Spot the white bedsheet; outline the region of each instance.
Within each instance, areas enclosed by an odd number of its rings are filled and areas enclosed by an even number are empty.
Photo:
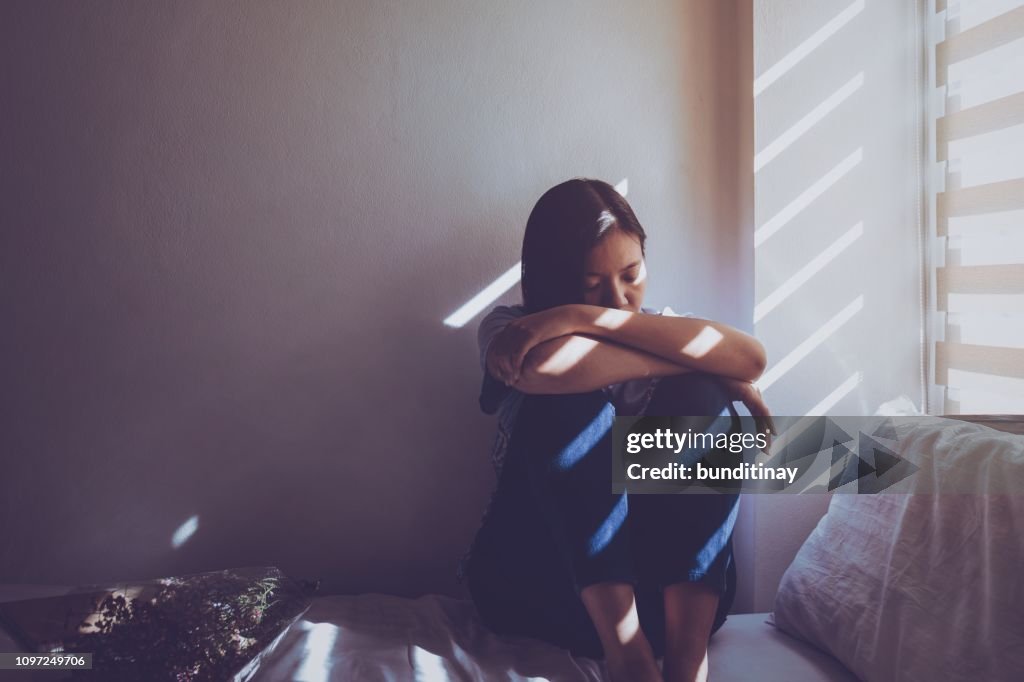
[[[318,597],[304,618],[295,624],[255,677],[253,682],[323,682],[346,679],[373,682],[468,680],[579,682],[605,680],[603,663],[589,659],[572,657],[569,653],[537,640],[514,637],[497,637],[481,627],[471,602],[431,595],[412,600],[380,595]],[[857,682],[855,678],[832,658],[766,624],[766,614],[733,615],[711,640],[709,677],[716,682],[736,682],[756,679],[762,682]]]
[[[471,602],[433,595],[412,599],[374,594],[351,596],[330,596],[317,598],[302,620],[294,625],[254,678],[254,682],[322,682],[338,680],[394,681],[421,680],[528,680],[595,681],[604,679],[602,665],[597,661],[573,658],[568,652],[532,639],[494,636],[481,627]]]

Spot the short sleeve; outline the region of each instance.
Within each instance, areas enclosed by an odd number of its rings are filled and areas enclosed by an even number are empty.
[[[488,414],[494,414],[505,398],[515,391],[492,377],[487,370],[486,362],[487,354],[490,344],[509,322],[525,315],[524,309],[520,306],[498,306],[485,316],[479,325],[477,334],[480,358],[480,365],[483,372],[483,382],[479,401],[482,411]]]

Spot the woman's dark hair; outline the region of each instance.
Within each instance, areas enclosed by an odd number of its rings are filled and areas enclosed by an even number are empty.
[[[581,302],[583,298],[583,269],[586,256],[590,249],[615,227],[639,239],[642,254],[647,236],[630,206],[613,186],[600,180],[577,178],[562,183],[548,190],[537,202],[528,219],[523,243],[521,288],[526,312],[532,313],[561,305]]]

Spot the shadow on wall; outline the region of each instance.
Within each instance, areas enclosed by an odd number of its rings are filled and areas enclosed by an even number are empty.
[[[660,270],[655,296],[678,297],[737,260],[740,229],[716,210],[739,195],[734,186],[698,187],[694,181],[721,140],[698,140],[695,131],[719,130],[698,111],[696,93],[715,92],[714,61],[681,80],[681,45],[698,44],[727,56],[732,27],[674,2],[657,3],[644,12],[610,1],[580,14],[572,6],[530,1],[467,13],[457,1],[384,12],[376,2],[257,4],[244,8],[193,3],[151,7],[40,2],[0,7],[0,42],[13,69],[3,77],[9,102],[1,131],[11,169],[0,206],[4,313],[16,322],[0,338],[5,359],[3,519],[8,530],[0,540],[0,582],[81,583],[272,563],[296,577],[322,577],[324,591],[452,592],[455,563],[475,528],[494,479],[486,453],[494,425],[477,412],[479,369],[474,334],[441,322],[516,258],[528,209],[545,188],[574,174],[631,179],[638,209],[671,266],[689,243],[719,244],[709,258]],[[716,291],[708,313],[750,305],[740,289]]]

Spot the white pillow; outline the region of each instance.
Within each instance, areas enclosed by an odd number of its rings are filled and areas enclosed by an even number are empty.
[[[858,677],[869,682],[955,680],[1024,680],[1024,439],[970,423],[935,418],[917,420],[900,436],[900,454],[922,468],[913,478],[913,494],[833,495],[828,509],[784,575],[775,601],[774,622],[781,629],[832,654]],[[949,488],[968,492],[931,494]]]

